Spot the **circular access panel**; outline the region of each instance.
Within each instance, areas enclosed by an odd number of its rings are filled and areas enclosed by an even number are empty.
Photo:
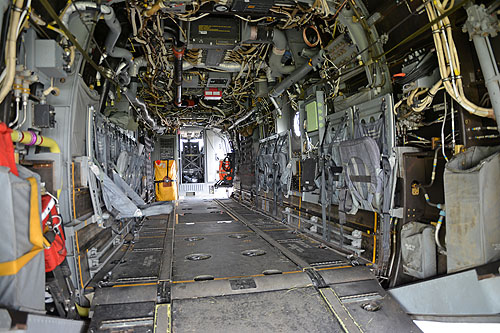
[[[267,253],[263,250],[257,249],[253,249],[251,250],[246,250],[241,253],[243,255],[251,257],[257,256],[261,256],[266,254]]]
[[[239,239],[247,238],[248,236],[249,235],[241,234],[232,234],[227,237]]]
[[[282,271],[275,269],[268,269],[270,270],[266,270],[262,272],[265,275],[273,275],[282,274]]]
[[[199,241],[204,239],[204,237],[192,236],[193,237],[188,237],[184,239],[185,241],[192,242]]]
[[[214,280],[214,277],[211,275],[199,275],[201,276],[196,276],[194,279],[194,281],[207,281]]]
[[[209,254],[193,254],[186,256],[187,261],[188,260],[195,261],[205,260],[211,258],[211,255]]]
[[[370,312],[374,312],[380,310],[382,306],[380,302],[374,301],[370,301],[372,302],[367,302],[363,303],[360,305],[363,310]]]

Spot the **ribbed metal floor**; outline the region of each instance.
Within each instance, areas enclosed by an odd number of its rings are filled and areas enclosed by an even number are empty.
[[[212,200],[192,199],[179,202],[171,216],[146,220],[132,242],[118,252],[101,274],[97,275],[91,284],[95,291],[91,311],[92,315],[91,330],[106,332],[129,330],[136,332],[368,332],[419,332],[417,328],[394,300],[382,289],[368,267],[360,266],[353,267],[346,257],[280,223],[251,210],[232,200]]]

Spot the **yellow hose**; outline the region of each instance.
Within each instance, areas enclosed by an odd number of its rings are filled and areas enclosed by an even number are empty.
[[[452,33],[450,21],[448,17],[444,17],[440,22],[432,25],[433,37],[436,48],[437,55],[442,82],[448,94],[458,103],[470,113],[482,117],[486,117],[494,119],[494,113],[492,108],[484,108],[476,105],[468,100],[464,93],[462,81],[460,74],[460,64]],[[442,14],[445,6],[448,4],[448,0],[442,3],[438,0],[433,3],[426,1],[425,6],[429,20],[431,22],[437,18],[438,14]],[[454,0],[452,0],[447,8],[451,8],[454,4]]]
[[[51,153],[60,153],[60,149],[56,141],[50,138],[44,136],[38,135],[34,132],[22,131],[13,130],[11,134],[12,141],[20,143],[27,145],[35,145],[43,147],[48,147]]]

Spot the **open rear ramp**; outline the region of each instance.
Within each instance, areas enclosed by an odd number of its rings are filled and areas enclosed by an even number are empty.
[[[312,287],[302,287],[283,290],[211,297],[176,300],[172,301],[172,329],[176,332],[260,332],[293,332],[304,331],[341,332],[342,328],[333,316],[317,291]]]

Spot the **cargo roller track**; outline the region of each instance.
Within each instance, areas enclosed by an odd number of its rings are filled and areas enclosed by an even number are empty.
[[[249,209],[232,200],[191,199],[180,201],[170,216],[161,216],[145,220],[134,235],[129,235],[130,242],[124,245],[87,287],[86,291],[93,295],[90,332],[134,331],[144,332],[420,332],[411,319],[380,285],[368,266],[354,266],[346,256],[283,224]]]

